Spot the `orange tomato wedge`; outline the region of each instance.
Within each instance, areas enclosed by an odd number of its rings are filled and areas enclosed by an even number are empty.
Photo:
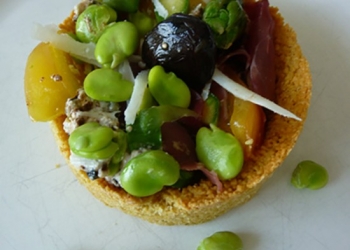
[[[65,113],[65,104],[68,98],[71,98],[75,96],[78,88],[82,86],[82,82],[84,77],[83,70],[83,65],[78,65],[70,55],[62,51],[57,49],[48,43],[40,43],[34,49],[29,56],[27,62],[25,71],[24,82],[26,102],[29,114],[34,121],[50,121]]]
[[[232,111],[230,119],[228,123],[230,128],[231,133],[239,140],[242,146],[244,151],[245,159],[250,158],[254,152],[262,143],[265,131],[265,124],[266,118],[265,113],[262,107],[251,102],[240,99],[235,97],[229,99],[230,103],[229,107]],[[240,78],[238,74],[227,65],[222,65],[220,69],[230,78],[244,86],[245,86],[244,82]]]
[[[263,109],[259,106],[251,102],[242,100],[238,98],[234,98],[233,111],[230,121],[230,126],[232,134],[240,141],[242,146],[244,150],[245,158],[249,158],[253,153],[255,149],[261,145],[263,139],[265,127],[265,122],[266,118]]]

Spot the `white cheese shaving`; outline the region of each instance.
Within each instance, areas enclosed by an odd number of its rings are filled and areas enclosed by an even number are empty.
[[[215,81],[224,88],[235,96],[241,99],[248,101],[266,108],[280,115],[287,117],[292,118],[296,120],[301,121],[301,119],[289,111],[283,108],[271,101],[257,94],[232,80],[219,70],[215,68],[214,74],[212,78]]]
[[[211,81],[209,82],[206,84],[205,84],[201,94],[202,99],[205,100],[207,99],[210,93],[211,83]]]
[[[152,0],[152,2],[155,8],[155,13],[156,11],[158,15],[165,19],[167,18],[169,14],[167,10],[161,3],[159,0]]]
[[[128,60],[124,60],[119,66],[118,68],[118,72],[123,76],[123,79],[127,80],[133,83],[135,82],[135,78],[132,71],[130,64]]]
[[[148,76],[149,70],[145,70],[143,71],[142,71],[136,76],[133,91],[127,107],[124,113],[126,126],[127,125],[132,125],[136,119],[136,115],[140,108],[144,94],[145,91],[147,87],[148,81]]]
[[[58,27],[55,25],[47,25],[35,24],[32,34],[33,38],[43,42],[49,42],[57,48],[64,51],[81,60],[88,63],[98,66],[100,66],[96,60],[94,54],[95,44],[91,43],[82,43],[75,40],[67,34],[63,34],[58,33]]]

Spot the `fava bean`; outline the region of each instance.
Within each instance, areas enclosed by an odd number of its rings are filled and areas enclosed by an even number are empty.
[[[116,130],[118,131],[114,131],[114,133],[113,142],[118,144],[119,145],[119,149],[118,150],[114,155],[111,160],[108,166],[108,174],[111,176],[113,176],[117,174],[117,173],[120,169],[120,163],[124,158],[127,148],[127,140],[126,133],[122,130]]]
[[[108,68],[115,68],[123,61],[128,57],[134,53],[137,48],[139,44],[139,40],[137,28],[130,22],[126,21],[122,21],[114,24],[108,27],[102,34],[96,43],[95,54],[96,59],[103,67]]]
[[[241,146],[239,141],[231,134],[225,132],[214,125],[210,124],[210,129],[203,127],[199,130],[196,136],[196,150],[198,158],[209,170],[213,170],[218,175],[219,179],[223,180],[227,180],[232,178],[236,176],[241,170],[243,165],[244,157],[242,146]]]
[[[232,232],[226,231],[220,231],[222,232],[217,232],[212,235],[211,236],[204,239],[200,244],[197,249],[198,250],[242,250],[243,248],[243,244],[241,238],[236,234]]]
[[[111,8],[105,5],[98,5],[94,4],[87,7],[79,16],[76,23],[76,35],[79,40],[83,42],[87,43],[91,42],[96,43],[102,33],[108,24],[117,20],[117,13]]]
[[[181,107],[186,108],[189,106],[191,98],[191,94],[189,89],[185,82],[176,76],[174,73],[170,72],[169,73],[165,72],[163,67],[159,65],[152,67],[149,73],[148,79],[149,83],[149,88],[152,95],[160,105],[169,105]]]
[[[107,159],[111,157],[117,153],[119,149],[126,147],[126,145],[121,145],[120,143],[113,141],[115,134],[111,128],[102,126],[96,122],[89,122],[79,127],[73,131],[68,140],[71,151],[77,155],[85,158],[92,159]],[[125,144],[127,142],[121,142]]]
[[[152,29],[155,25],[155,21],[151,17],[146,14],[142,12],[138,11],[138,12],[130,14],[129,15],[129,21],[133,23],[136,27],[139,32],[140,37],[142,37],[152,30]]]
[[[141,197],[152,195],[162,190],[163,187],[173,185],[179,179],[180,167],[177,161],[171,156],[160,150],[152,150],[141,154],[131,159],[122,170],[120,180],[121,185],[125,191],[134,196]]]
[[[308,160],[299,163],[296,168],[293,172],[291,180],[291,182],[296,188],[300,189],[307,188],[315,190],[324,187],[328,182],[328,174],[326,169],[322,166],[312,161]]]
[[[87,95],[92,98],[96,100],[101,101],[122,102],[128,100],[131,96],[133,88],[133,83],[127,80],[123,79],[120,73],[111,69],[96,69],[88,74],[84,81],[84,89]]]
[[[87,123],[79,128],[76,132],[71,134],[70,139],[70,146],[76,150],[88,152],[93,152],[105,147],[110,143],[113,136],[113,131],[107,127],[102,127],[99,123],[95,122],[90,122],[92,123]]]
[[[118,11],[121,11],[129,13],[135,12],[138,10],[139,4],[139,0],[99,0],[97,1],[105,4],[108,5]]]
[[[149,90],[149,88],[146,88],[144,92],[138,112],[142,111],[143,110],[147,109],[153,106],[156,106],[157,104],[153,97],[152,96]]]

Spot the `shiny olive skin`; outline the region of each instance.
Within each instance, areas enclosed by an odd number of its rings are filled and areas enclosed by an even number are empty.
[[[173,72],[187,84],[191,88],[200,91],[203,87],[211,78],[213,74],[215,66],[215,53],[216,49],[214,40],[210,29],[207,24],[197,17],[183,14],[175,14],[161,22],[150,32],[146,36],[142,46],[142,60],[146,63],[147,67],[151,68],[156,65],[162,65],[167,72]]]

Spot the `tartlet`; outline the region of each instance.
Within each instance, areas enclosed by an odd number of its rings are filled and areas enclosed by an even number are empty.
[[[311,76],[308,63],[302,52],[297,40],[296,34],[292,28],[286,24],[277,7],[270,7],[270,11],[275,21],[274,41],[276,53],[276,71],[277,75],[276,94],[276,103],[300,117],[302,122],[271,113],[268,118],[264,140],[261,146],[249,160],[245,162],[242,170],[238,176],[230,180],[223,182],[223,189],[220,193],[216,186],[207,179],[203,179],[197,184],[180,189],[166,187],[160,192],[148,197],[140,198],[131,196],[122,189],[110,184],[104,179],[90,180],[85,172],[71,165],[69,161],[70,151],[68,143],[68,136],[63,129],[64,116],[59,117],[51,122],[51,127],[61,151],[75,176],[95,197],[108,206],[120,209],[124,212],[150,222],[163,225],[186,225],[202,223],[211,220],[248,201],[255,195],[263,184],[282,163],[294,146],[301,131],[306,118],[311,96]],[[61,25],[63,29],[70,25],[71,16]]]

